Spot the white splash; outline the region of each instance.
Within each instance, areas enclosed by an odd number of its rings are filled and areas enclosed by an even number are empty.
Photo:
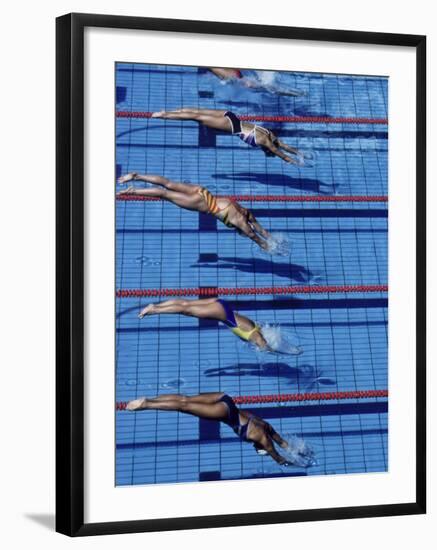
[[[283,448],[279,446],[277,448],[279,453],[292,465],[304,468],[306,468],[317,465],[314,451],[310,445],[303,440],[303,439],[291,434],[287,434],[283,437],[287,442],[287,447]]]
[[[298,339],[296,335],[287,332],[279,325],[271,325],[266,323],[260,325],[261,329],[261,333],[268,345],[269,349],[268,351],[288,355],[300,355],[303,351],[302,347],[298,345]],[[264,353],[261,349],[261,353]]]
[[[258,81],[265,86],[273,86],[276,80],[276,72],[274,71],[255,71],[257,78]]]
[[[297,161],[297,165],[300,167],[314,167],[316,162],[316,156],[315,152],[311,151],[303,152],[299,151],[296,155]]]
[[[287,256],[291,256],[291,250],[292,246],[290,241],[286,235],[282,233],[271,233],[267,241],[268,248],[267,252],[272,255]]]

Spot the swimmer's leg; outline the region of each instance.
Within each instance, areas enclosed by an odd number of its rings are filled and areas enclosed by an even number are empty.
[[[220,400],[224,393],[222,392],[207,392],[192,396],[187,398],[193,403],[209,404],[213,404]],[[178,397],[181,394],[162,394],[153,399],[156,401],[171,401]]]
[[[200,111],[179,112],[175,111],[167,112],[163,111],[161,112],[153,113],[151,118],[158,118],[176,120],[192,120],[203,124],[206,126],[211,128],[228,132],[232,132],[231,124],[227,118],[223,116],[225,111],[213,111],[214,114],[205,114]]]
[[[150,183],[164,187],[169,190],[176,191],[180,193],[184,193],[189,194],[197,193],[201,186],[191,184],[176,182],[162,176],[145,174],[147,175],[136,175],[136,180],[138,180]]]
[[[212,299],[196,300],[191,300],[177,299],[161,302],[157,304],[150,304],[147,306],[140,312],[139,317],[141,318],[146,315],[161,314],[169,314],[174,313],[201,318],[210,318],[220,320],[226,320],[226,316],[223,308],[216,298],[210,298]]]
[[[185,108],[177,109],[170,111],[161,111],[167,114],[172,113],[191,113],[195,115],[208,115],[220,117],[224,116],[224,115],[226,111],[224,110],[210,109],[204,109],[194,108],[188,107],[190,108]]]
[[[190,193],[188,194],[184,192],[170,191],[168,189],[154,188],[141,188],[129,187],[128,189],[118,192],[117,195],[124,195],[122,194],[132,195],[147,196],[166,200],[181,208],[193,211],[199,211],[202,209],[199,207],[200,199],[197,193],[192,193],[190,188]]]
[[[174,394],[173,399],[163,401],[158,399],[151,399],[143,398],[131,401],[127,404],[127,410],[160,410],[175,411],[192,415],[201,418],[219,420],[227,419],[228,415],[228,409],[226,404],[222,402],[204,403],[200,403],[189,397]]]
[[[120,184],[126,183],[137,178],[137,173],[133,172],[130,173],[126,174],[119,177],[117,181]]]

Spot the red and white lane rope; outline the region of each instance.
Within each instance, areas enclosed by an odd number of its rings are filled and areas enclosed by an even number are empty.
[[[331,123],[354,124],[380,124],[384,125],[388,124],[388,119],[384,118],[352,117],[337,117],[315,116],[303,116],[281,115],[272,116],[251,114],[252,115],[240,115],[239,113],[238,118],[244,121],[269,122],[280,122],[303,123]],[[144,119],[151,118],[152,112],[142,111],[117,111],[115,115],[119,118],[137,118]]]
[[[232,201],[243,202],[287,202],[298,203],[302,202],[315,203],[321,203],[325,202],[332,203],[355,202],[362,203],[369,202],[374,203],[379,202],[384,203],[388,202],[388,196],[382,195],[362,196],[364,195],[323,195],[319,196],[303,195],[217,195],[217,198],[226,198]],[[139,202],[137,201],[153,202],[162,200],[161,198],[143,195],[127,194],[121,194],[116,197],[116,201],[128,201]]]
[[[244,405],[270,403],[277,403],[323,401],[359,399],[380,398],[388,398],[388,389],[380,390],[364,390],[346,391],[324,392],[299,393],[283,394],[253,395],[239,396],[233,397],[234,402],[239,405]],[[116,403],[116,410],[125,410],[128,402],[126,401],[120,401]]]
[[[152,289],[117,289],[116,296],[120,298],[184,296],[213,296],[222,295],[226,296],[257,295],[269,295],[274,294],[279,295],[302,294],[348,293],[359,293],[388,292],[388,285],[329,285],[307,286],[259,287],[239,288],[217,287],[193,288],[184,288],[174,289],[170,288]]]

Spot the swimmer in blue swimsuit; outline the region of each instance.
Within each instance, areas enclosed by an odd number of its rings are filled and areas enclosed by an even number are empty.
[[[303,155],[295,148],[289,146],[283,142],[271,131],[261,126],[240,120],[236,114],[230,111],[203,109],[187,108],[183,108],[172,111],[163,111],[152,113],[151,117],[174,120],[190,120],[198,122],[208,127],[230,133],[238,137],[247,144],[252,147],[260,147],[267,156],[276,156],[288,163],[300,165],[302,162]],[[290,156],[284,153],[283,150],[294,155]]]
[[[279,464],[283,466],[293,465],[277,451],[274,444],[286,451],[288,444],[274,429],[271,425],[248,411],[237,408],[234,401],[229,395],[219,392],[213,393],[204,393],[190,397],[177,394],[161,395],[152,399],[144,397],[130,401],[125,408],[130,411],[155,410],[177,411],[183,413],[190,414],[199,418],[219,421],[228,425],[242,441],[252,443],[257,453],[263,455],[268,455]]]

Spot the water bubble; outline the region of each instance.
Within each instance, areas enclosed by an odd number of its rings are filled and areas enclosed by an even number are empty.
[[[150,257],[146,256],[139,256],[135,258],[135,262],[149,267],[158,267],[161,265],[161,261],[155,258]]]
[[[184,386],[186,382],[185,379],[181,378],[175,378],[164,382],[160,385],[160,389],[178,389]]]

